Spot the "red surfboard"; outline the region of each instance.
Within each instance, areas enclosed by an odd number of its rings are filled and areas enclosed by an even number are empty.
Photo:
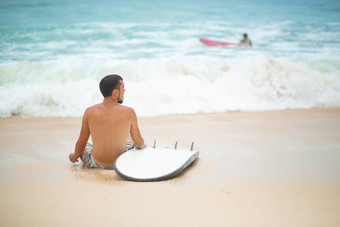
[[[200,41],[204,44],[210,46],[220,47],[231,46],[238,46],[238,44],[234,43],[224,42],[211,40],[203,38],[199,38]]]

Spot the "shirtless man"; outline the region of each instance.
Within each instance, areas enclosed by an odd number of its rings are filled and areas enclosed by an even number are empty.
[[[241,41],[240,39],[239,46],[244,47],[252,47],[252,43],[250,39],[249,40],[248,36],[247,33],[243,34],[243,38]]]
[[[100,85],[100,90],[104,98],[103,102],[88,108],[83,115],[81,131],[77,142],[75,146],[75,152],[69,155],[69,160],[73,163],[77,162],[80,157],[85,166],[92,168],[97,168],[112,169],[115,161],[118,157],[120,155],[126,151],[126,142],[130,134],[136,148],[145,148],[144,141],[139,130],[135,111],[130,107],[119,105],[123,103],[125,89],[123,79],[118,75],[108,75],[101,80]],[[90,134],[94,145],[87,144]]]

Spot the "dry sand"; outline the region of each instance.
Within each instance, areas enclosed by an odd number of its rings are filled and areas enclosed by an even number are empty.
[[[181,175],[171,180],[161,182],[145,183],[128,182],[120,178],[114,171],[86,169],[80,164],[74,165],[68,162],[68,154],[73,151],[74,145],[79,133],[81,118],[0,118],[1,165],[0,188],[0,226],[72,226],[76,225],[97,226],[340,226],[340,108],[329,109],[295,110],[248,113],[241,112],[205,115],[182,115],[140,118],[139,122],[142,134],[148,145],[152,145],[155,138],[159,147],[173,146],[175,142],[179,142],[178,148],[189,148],[192,141],[195,141],[195,147],[200,153],[200,158]]]

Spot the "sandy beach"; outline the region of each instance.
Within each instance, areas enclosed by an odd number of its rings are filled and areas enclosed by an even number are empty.
[[[214,114],[184,115],[175,115],[139,118],[139,122],[142,134],[147,144],[151,147],[155,138],[159,147],[172,147],[177,140],[179,148],[189,148],[192,140],[200,154],[199,159],[178,177],[167,181],[147,183],[128,182],[119,177],[114,171],[86,169],[79,163],[75,165],[68,162],[68,154],[72,152],[80,131],[81,118],[24,118],[18,117],[0,118],[1,165],[0,188],[1,197],[0,226],[72,226],[76,225],[97,226],[340,226],[340,108],[328,109],[294,110],[259,112],[238,112]]]

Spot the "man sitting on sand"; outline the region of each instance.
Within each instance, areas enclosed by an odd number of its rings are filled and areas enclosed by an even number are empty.
[[[126,143],[129,135],[130,134],[136,148],[144,148],[145,145],[138,126],[136,113],[132,108],[122,105],[125,91],[123,79],[118,75],[108,75],[103,78],[100,83],[100,90],[104,98],[103,102],[88,108],[85,112],[82,119],[82,125],[79,138],[75,146],[75,152],[69,155],[69,160],[73,163],[77,162],[79,157],[83,161],[84,165],[90,168],[97,168],[112,169],[115,161],[118,157],[128,149],[129,144]],[[90,134],[94,145],[87,144]]]
[[[246,48],[252,47],[252,43],[250,39],[249,40],[248,36],[247,33],[243,34],[243,38],[241,41],[240,39],[239,46],[244,47],[248,47]]]

